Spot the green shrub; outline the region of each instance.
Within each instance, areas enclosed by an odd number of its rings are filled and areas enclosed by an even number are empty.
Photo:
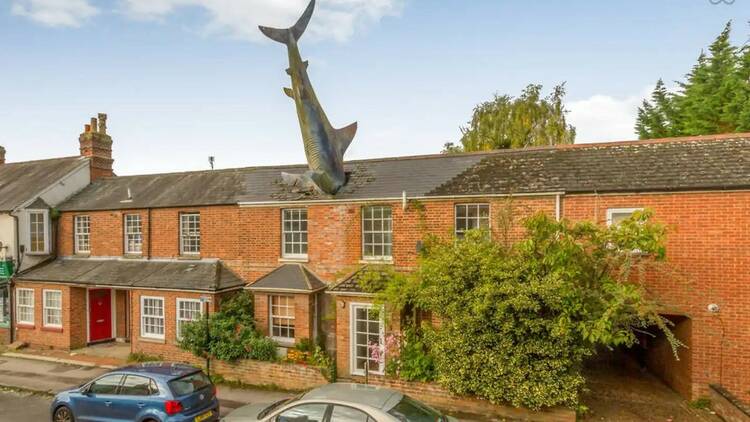
[[[256,336],[251,339],[248,343],[249,351],[248,358],[263,361],[277,361],[277,343],[268,337]]]
[[[163,356],[159,355],[160,356],[149,355],[143,352],[132,352],[128,355],[127,362],[138,363],[158,361],[162,361],[164,360]]]
[[[690,402],[689,405],[691,408],[700,409],[710,409],[711,407],[711,401],[709,398],[705,397],[701,397],[697,399]]]
[[[436,376],[435,362],[430,350],[419,331],[413,327],[409,327],[404,330],[403,334],[399,336],[391,335],[387,337],[386,342],[387,351],[386,370],[386,374],[390,376],[395,376],[408,381],[416,381],[427,382],[435,380]]]

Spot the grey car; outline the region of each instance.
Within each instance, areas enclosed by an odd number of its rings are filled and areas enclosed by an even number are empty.
[[[228,422],[251,422],[255,421],[272,422],[459,422],[454,418],[443,415],[436,410],[397,391],[381,387],[348,383],[335,383],[314,389],[298,396],[273,403],[247,405],[233,411],[222,420]]]

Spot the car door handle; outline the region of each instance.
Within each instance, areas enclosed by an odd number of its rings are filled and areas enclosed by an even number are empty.
[[[143,403],[139,403],[136,405],[140,408],[142,408],[147,404]]]
[[[112,402],[113,401],[105,401],[104,403],[107,407],[111,406]]]

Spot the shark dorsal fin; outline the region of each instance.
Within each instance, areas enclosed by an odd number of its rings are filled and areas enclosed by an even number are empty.
[[[356,133],[357,129],[357,121],[347,126],[336,130],[335,131],[335,145],[338,152],[342,159],[345,153],[352,141]]]

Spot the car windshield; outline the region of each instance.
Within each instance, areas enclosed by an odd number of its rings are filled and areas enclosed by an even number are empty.
[[[207,387],[211,385],[210,379],[201,371],[199,371],[183,377],[173,380],[168,383],[175,396],[181,396],[188,395]]]
[[[272,404],[261,411],[258,415],[258,419],[264,418],[270,413],[276,409],[288,403],[291,403],[300,399],[305,394],[300,394],[300,395],[290,398],[280,400]]]
[[[447,419],[438,412],[426,405],[420,403],[405,395],[402,400],[387,412],[391,415],[403,422],[443,422]]]

